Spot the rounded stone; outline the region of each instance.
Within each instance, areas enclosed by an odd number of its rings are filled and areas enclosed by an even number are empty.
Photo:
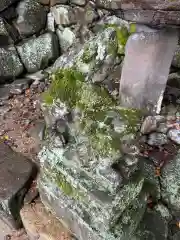
[[[180,144],[180,130],[178,129],[170,129],[168,133],[168,137],[174,142],[178,144]]]

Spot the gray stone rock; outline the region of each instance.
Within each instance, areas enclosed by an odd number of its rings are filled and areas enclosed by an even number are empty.
[[[174,142],[178,144],[180,144],[180,130],[176,129],[170,129],[168,132],[168,137]]]
[[[98,15],[90,2],[83,8],[78,6],[73,8],[69,6],[64,5],[57,5],[51,8],[51,11],[55,19],[56,24],[59,25],[63,25],[67,26],[67,25],[79,23],[83,24],[87,24],[91,23],[96,19],[98,18]]]
[[[47,14],[45,9],[38,1],[32,0],[24,0],[19,3],[16,10],[18,15],[18,17],[15,23],[16,26],[21,36],[27,36],[32,35],[38,32],[45,27],[46,21],[46,16]]]
[[[1,0],[0,5],[0,13],[2,11],[8,7],[12,4],[18,1],[19,0]]]
[[[50,31],[55,32],[55,20],[53,15],[50,11],[47,15],[47,30]]]
[[[25,78],[24,79],[20,79],[16,80],[11,84],[10,89],[10,93],[13,94],[17,94],[15,95],[21,94],[27,89],[28,89],[32,81],[31,79]]]
[[[175,52],[172,63],[172,65],[178,68],[180,68],[180,45],[178,45]]]
[[[59,55],[59,47],[58,43],[57,36],[52,33],[45,33],[37,38],[33,38],[24,43],[20,44],[17,46],[17,50],[22,61],[24,65],[29,73],[37,72],[38,70],[43,69],[47,67],[49,63],[51,63],[55,60],[56,60]]]
[[[75,44],[76,38],[76,37],[74,33],[71,29],[66,27],[66,28],[61,29],[57,29],[56,32],[59,39],[60,47],[60,48],[62,52],[66,52],[70,46],[71,47],[73,44],[74,42]]]
[[[179,240],[180,238],[180,232],[176,232],[178,233],[174,234],[172,239],[175,240]]]
[[[157,120],[155,116],[148,116],[148,118],[147,116],[143,122],[142,126],[141,127],[141,132],[142,134],[146,134],[154,131],[157,129]]]
[[[11,6],[9,7],[2,12],[0,12],[0,17],[1,17],[6,20],[8,21],[16,18],[17,16],[16,10],[14,6]]]
[[[43,71],[39,71],[34,73],[28,74],[27,75],[26,73],[25,78],[31,79],[33,81],[43,82],[44,81],[46,76],[44,76],[46,75],[41,72]]]
[[[15,227],[21,227],[20,210],[23,203],[23,199],[26,193],[32,182],[32,180],[35,176],[36,170],[33,164],[27,159],[23,156],[19,154],[12,151],[8,146],[1,142],[0,147],[0,162],[1,166],[0,171],[0,212],[0,217],[2,218],[11,225]]]
[[[1,79],[0,82],[4,80],[5,79],[12,79],[18,76],[22,73],[24,69],[22,64],[17,53],[16,49],[13,47],[10,47],[6,48],[0,48],[0,60],[1,64],[0,69],[0,75]]]
[[[10,97],[10,90],[9,86],[2,86],[4,87],[0,87],[0,102],[4,102],[4,101],[9,99]]]
[[[5,24],[4,20],[1,18],[0,19],[0,47],[7,46],[7,45],[12,43],[12,41],[11,37],[10,37]]]
[[[175,212],[180,210],[180,173],[179,175],[180,169],[180,155],[179,151],[176,157],[166,164],[162,170],[161,179],[161,191],[163,200],[166,202],[171,209],[171,210],[175,211]]]
[[[175,49],[177,45],[178,41],[178,36],[176,31],[160,30],[161,31],[154,30],[154,32],[144,32],[136,33],[130,36],[126,45],[125,55],[120,84],[120,94],[121,104],[126,107],[143,109],[152,113],[159,113],[161,109],[161,105],[166,84],[168,77],[170,67]],[[163,58],[167,61],[162,61]]]
[[[76,24],[74,27],[73,32],[75,33],[77,40],[76,38],[76,42],[81,43],[79,44],[84,44],[86,42],[91,38],[94,36],[93,32],[89,29],[87,25]]]
[[[9,45],[12,44],[17,41],[19,37],[18,32],[13,26],[8,24],[7,21],[0,17],[0,47],[6,47],[9,43]]]
[[[156,175],[156,169],[153,162],[149,159],[140,159],[139,163],[138,161],[138,167],[140,171],[141,169],[142,174],[149,185],[148,187],[148,191],[149,193],[155,200],[160,199],[161,195],[160,191],[160,185],[158,177]]]
[[[58,25],[69,25],[71,23],[70,20],[69,13],[71,9],[71,7],[69,6],[57,5],[51,8],[51,12],[55,20],[55,23]]]
[[[157,132],[149,134],[147,143],[151,146],[161,146],[166,144],[167,142],[168,144],[168,139],[166,135],[167,134],[159,133],[155,133]]]

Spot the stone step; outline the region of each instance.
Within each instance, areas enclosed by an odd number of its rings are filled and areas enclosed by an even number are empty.
[[[91,172],[89,168],[83,168],[78,161],[79,156],[77,152],[73,149],[69,149],[66,153],[66,150],[62,149],[61,156],[60,155],[60,150],[55,148],[51,149],[45,149],[41,151],[41,156],[44,160],[43,167],[46,171],[47,174],[53,171],[55,176],[60,171],[64,170],[69,175],[73,177],[78,179],[84,187],[90,190],[95,188],[95,191],[99,191],[103,192],[107,195],[114,196],[118,187],[120,187],[122,180],[120,173],[115,172],[111,167],[111,162],[108,158],[103,160],[105,161],[97,163],[93,168]],[[54,161],[58,162],[55,170],[53,167]]]
[[[26,205],[22,208],[20,213],[23,223],[29,238],[29,240],[41,239],[42,240],[71,240],[72,238],[70,232],[57,220],[56,216],[51,213],[45,209],[45,207],[40,201],[36,201],[34,204]]]
[[[24,197],[30,187],[32,182],[36,175],[37,171],[35,165],[31,162],[25,157],[19,153],[13,152],[11,148],[3,143],[0,143],[0,218],[12,227],[16,228],[20,228],[22,224],[20,217],[20,209],[22,208]]]
[[[40,195],[42,191],[48,195],[52,195],[53,200],[59,199],[58,200],[61,204],[65,204],[67,208],[71,210],[77,214],[81,220],[90,226],[97,231],[104,232],[108,231],[111,225],[114,225],[123,212],[140,192],[142,188],[143,183],[143,179],[137,179],[125,186],[117,192],[116,196],[111,197],[106,193],[99,192],[94,189],[86,189],[81,183],[78,178],[74,178],[67,173],[63,171],[59,172],[59,182],[52,177],[45,175],[45,170],[40,175],[39,183],[39,187]]]
[[[61,193],[61,196],[56,197],[53,191],[52,191],[46,186],[41,182],[40,185],[40,194],[42,202],[49,208],[53,211],[55,211],[59,219],[67,224],[67,225],[76,236],[80,240],[85,240],[83,239],[92,240],[117,240],[121,239],[125,240],[130,239],[129,237],[134,233],[143,216],[146,207],[146,203],[147,197],[145,192],[143,192],[135,198],[133,202],[129,206],[123,213],[116,226],[109,231],[102,231],[102,229],[98,230],[92,227],[90,221],[89,224],[80,217],[80,209],[78,209],[77,205],[73,205],[69,204],[65,195]],[[101,220],[101,214],[97,217]],[[88,215],[85,216],[88,218]]]

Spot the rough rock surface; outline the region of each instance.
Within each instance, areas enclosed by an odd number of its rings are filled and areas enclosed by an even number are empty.
[[[161,180],[162,192],[162,197],[163,199],[174,212],[176,215],[176,211],[180,211],[180,200],[179,202],[180,196],[180,177],[179,173],[180,165],[180,154],[178,153],[176,157],[173,159],[163,168]]]
[[[18,1],[19,0],[1,0],[0,5],[0,13],[2,11],[8,7],[12,4]]]
[[[57,219],[56,216],[54,216],[49,212],[45,209],[44,205],[40,202],[35,202],[35,204],[27,205],[25,205],[21,211],[21,216],[23,223],[24,226],[27,232],[29,239],[33,239],[50,240],[48,239],[55,240],[59,239],[62,240],[71,240],[71,236],[70,235]]]
[[[46,11],[44,7],[38,1],[32,0],[22,0],[24,1],[20,1],[18,5],[16,10],[18,15],[18,17],[15,24],[21,36],[26,36],[32,35],[38,32],[45,27],[46,21]]]
[[[59,54],[59,47],[58,43],[57,36],[52,33],[45,33],[37,38],[31,39],[24,43],[17,46],[17,50],[22,61],[28,72],[31,73],[37,72],[38,70],[43,69],[45,68],[57,58]]]
[[[1,167],[0,172],[1,170],[0,179],[0,206],[1,218],[11,224],[15,227],[21,227],[20,213],[20,209],[23,203],[23,199],[32,181],[35,176],[36,172],[35,166],[27,159],[21,155],[12,151],[9,146],[8,146],[1,142],[0,147],[0,155]]]
[[[23,71],[24,69],[22,64],[17,53],[15,48],[13,47],[10,47],[6,48],[0,48],[0,59],[1,63],[0,70],[0,75],[1,77],[0,82],[1,82],[6,79],[8,79],[12,80],[16,77],[20,75]]]

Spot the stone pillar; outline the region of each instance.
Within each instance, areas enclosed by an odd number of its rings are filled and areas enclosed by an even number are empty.
[[[126,107],[142,109],[147,110],[152,113],[159,113],[161,108],[161,104],[169,72],[170,67],[176,47],[178,43],[178,35],[176,29],[166,29],[158,30],[148,29],[143,30],[141,27],[141,31],[130,36],[127,42],[125,52],[125,56],[120,84],[120,94],[121,104]]]

